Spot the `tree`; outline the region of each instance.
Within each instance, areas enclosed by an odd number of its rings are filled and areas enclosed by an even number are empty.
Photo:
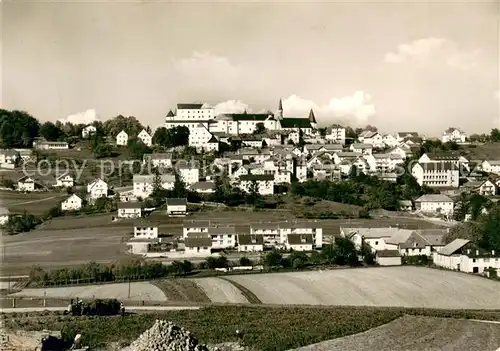
[[[179,173],[175,173],[174,187],[171,193],[171,197],[178,198],[185,198],[187,195],[186,185],[182,177]]]
[[[207,268],[211,269],[222,268],[228,268],[229,266],[229,262],[226,256],[222,256],[216,257],[211,256],[206,259]]]
[[[156,130],[153,136],[153,143],[156,145],[163,146],[169,148],[180,146],[185,146],[189,144],[189,129],[184,126],[176,126],[178,127],[169,128],[161,127]]]
[[[257,181],[256,180],[252,180],[250,183],[248,191],[247,202],[251,204],[255,204],[261,197],[259,190],[259,185]]]
[[[191,272],[193,268],[193,266],[191,262],[187,260],[183,260],[185,261],[173,261],[171,265],[171,271],[176,275],[180,275],[182,276],[187,274]]]
[[[282,254],[279,251],[275,250],[270,251],[272,252],[267,253],[264,257],[263,262],[264,266],[272,268],[273,267],[277,267],[281,265],[282,263],[283,258]]]
[[[50,141],[56,141],[60,139],[64,134],[64,132],[53,123],[51,122],[45,122],[40,128],[40,135],[46,139]]]
[[[39,135],[39,130],[40,126],[37,120],[26,112],[15,110],[11,111],[0,109],[0,147],[3,148],[16,148],[14,147],[24,148],[32,146],[33,139]]]
[[[245,257],[241,257],[239,261],[240,266],[253,266],[253,263],[252,262],[249,258]]]
[[[120,115],[115,117],[104,122],[102,126],[105,135],[110,135],[108,136],[114,137],[123,130],[130,136],[135,137],[144,129],[145,129],[143,125],[137,119],[137,118],[132,116],[126,117]]]
[[[225,194],[224,183],[222,177],[219,176],[215,178],[214,185],[214,190],[213,197],[214,201],[220,203],[224,203],[225,198]]]
[[[358,254],[354,244],[350,239],[341,237],[337,237],[335,240],[335,256],[334,263],[340,265],[346,265],[355,266],[359,265]]]
[[[260,122],[258,123],[257,123],[254,131],[253,134],[263,134],[266,130],[264,123]]]
[[[493,142],[500,142],[500,130],[497,128],[495,128],[491,130],[490,135],[490,140]]]
[[[137,139],[136,138],[132,138],[128,140],[127,147],[129,152],[132,159],[138,160],[142,160],[144,155],[144,154],[151,153],[152,151],[149,147]]]

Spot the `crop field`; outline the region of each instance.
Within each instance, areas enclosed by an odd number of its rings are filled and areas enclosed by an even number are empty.
[[[379,268],[343,269],[325,271],[242,275],[229,276],[225,278],[234,281],[251,291],[263,304],[321,305],[417,307],[458,309],[462,308],[477,309],[500,309],[500,283],[482,278],[456,272],[437,270],[420,267],[383,267]],[[217,278],[212,278],[212,284],[217,285]]]
[[[139,301],[143,300],[148,301],[166,301],[167,297],[160,288],[148,282],[132,282],[130,285],[130,298],[129,295],[129,283],[123,283],[94,285],[48,288],[44,289],[40,288],[30,288],[8,295],[10,297],[41,297],[46,296],[52,298],[74,298],[78,297],[86,299],[93,298],[115,298],[121,300],[129,299]]]
[[[249,302],[242,292],[234,285],[227,281],[223,279],[215,278],[201,278],[192,280],[199,286],[212,302],[217,303],[247,303]]]
[[[210,303],[211,301],[205,293],[200,286],[191,280],[182,278],[180,279],[163,279],[151,282],[156,286],[163,291],[169,301],[177,301],[199,303]]]
[[[3,320],[7,330],[39,331],[44,330],[60,330],[64,327],[68,331],[85,331],[82,335],[82,344],[95,348],[103,348],[112,343],[128,344],[154,323],[157,318],[171,321],[193,333],[202,343],[213,344],[232,341],[236,341],[235,330],[242,330],[244,343],[254,350],[271,351],[282,351],[359,333],[387,324],[407,314],[411,315],[454,318],[468,318],[492,320],[500,320],[500,312],[432,310],[419,309],[354,307],[263,307],[238,305],[240,306],[215,306],[192,310],[145,313],[124,317],[77,317],[63,316],[59,313],[23,313],[13,314]],[[488,340],[495,340],[489,332],[484,333],[479,329],[471,329],[481,334],[473,338],[484,336]],[[398,349],[378,348],[380,350],[405,350],[404,346]],[[464,341],[466,336],[471,337],[470,333],[463,336],[455,334]],[[487,350],[473,347],[469,350]],[[395,337],[400,339],[405,335]]]
[[[500,324],[488,323],[476,321],[416,316],[405,316],[385,325],[357,334],[298,348],[292,351],[313,351],[328,350],[332,351],[351,350],[363,351],[380,350],[387,350],[438,351],[442,350],[451,351],[487,350],[495,351],[500,345]]]
[[[57,205],[69,195],[64,192],[35,192],[26,194],[13,191],[0,191],[0,205],[8,208],[13,213],[22,213],[25,211],[31,214],[38,215],[42,214],[52,207]]]

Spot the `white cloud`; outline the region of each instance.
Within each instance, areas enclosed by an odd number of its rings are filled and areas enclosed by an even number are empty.
[[[443,38],[438,38],[430,37],[428,38],[416,40],[410,43],[399,45],[396,52],[390,52],[385,55],[385,62],[393,64],[407,62],[418,62],[422,63],[439,62],[443,63],[453,68],[458,69],[467,70],[477,66],[479,57],[481,53],[481,49],[476,49],[468,51],[462,49],[453,41]]]
[[[249,106],[241,101],[239,100],[229,100],[227,101],[221,102],[214,106],[215,112],[216,115],[224,113],[242,113],[246,110],[247,111],[249,111]]]
[[[63,123],[69,122],[73,124],[89,124],[93,122],[98,120],[96,112],[94,109],[89,109],[85,111],[69,115],[65,118],[59,120]]]
[[[193,52],[190,57],[175,60],[173,64],[174,72],[180,75],[186,79],[190,79],[190,83],[202,85],[211,84],[215,81],[225,81],[236,78],[239,73],[239,68],[231,63],[226,57],[218,56],[209,52]]]
[[[376,108],[371,102],[371,96],[363,91],[357,91],[351,96],[347,96],[339,98],[333,98],[326,104],[318,104],[311,100],[304,99],[296,95],[292,95],[282,100],[284,112],[284,116],[290,116],[305,117],[312,108],[319,123],[334,123],[347,122],[351,125],[356,126],[363,126],[367,124],[368,120],[376,114]]]

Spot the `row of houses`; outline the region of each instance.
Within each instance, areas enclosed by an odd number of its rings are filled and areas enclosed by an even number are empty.
[[[248,225],[240,225],[224,224],[207,221],[184,221],[183,226],[183,233],[179,241],[185,248],[184,255],[207,256],[214,252],[221,250],[236,250],[240,252],[259,252],[273,248],[301,251],[310,251],[321,248],[323,244],[323,230],[316,222],[253,223]],[[148,245],[154,242],[162,243],[162,236],[159,232],[159,224],[144,219],[137,222],[134,226],[134,237],[129,243],[132,252],[142,254],[147,253]]]
[[[489,251],[478,249],[470,240],[456,239],[449,243],[445,242],[448,229],[427,229],[413,230],[398,228],[368,228],[342,227],[340,235],[353,241],[358,250],[364,244],[368,245],[376,257],[377,262],[381,265],[401,265],[403,256],[427,256],[432,259],[434,265],[444,268],[468,273],[483,274],[490,269],[497,270],[500,274],[500,255],[493,250]]]

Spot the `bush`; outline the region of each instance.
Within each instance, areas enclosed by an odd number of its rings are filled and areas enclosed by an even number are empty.
[[[402,259],[402,264],[405,265],[418,265],[427,266],[432,264],[432,258],[426,255],[418,255],[414,256],[403,256]]]

